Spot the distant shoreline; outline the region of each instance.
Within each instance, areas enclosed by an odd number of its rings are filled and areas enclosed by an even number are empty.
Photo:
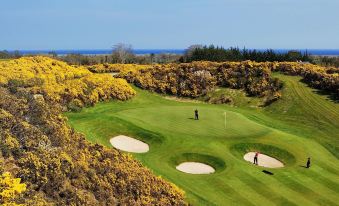
[[[69,54],[93,55],[108,55],[112,53],[112,49],[85,49],[63,50],[59,49],[61,50],[18,50],[22,55],[26,55],[33,54],[31,55],[42,54],[46,54],[55,53],[60,56],[63,56]],[[339,56],[339,49],[285,49],[274,49],[272,50],[278,53],[285,53],[291,50],[294,50],[302,52],[306,52],[307,51],[310,55],[317,56]],[[137,55],[160,54],[175,54],[179,55],[184,54],[185,50],[186,49],[136,49],[132,51]],[[258,51],[264,51],[267,49],[256,49]],[[10,52],[14,52],[14,50],[7,50]]]

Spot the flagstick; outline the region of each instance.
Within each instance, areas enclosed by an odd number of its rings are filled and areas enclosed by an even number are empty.
[[[225,116],[224,120],[224,124],[226,130],[226,112],[224,112],[224,118]]]

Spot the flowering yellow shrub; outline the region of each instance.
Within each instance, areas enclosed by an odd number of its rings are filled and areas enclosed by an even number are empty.
[[[279,97],[280,82],[271,77],[270,63],[258,63],[249,61],[241,62],[230,62],[220,63],[203,61],[201,62],[197,62],[177,64],[153,65],[144,69],[133,69],[132,66],[128,72],[120,72],[120,77],[122,77],[142,88],[162,93],[167,93],[179,96],[197,97],[205,94],[217,85],[222,86],[240,89],[244,89],[249,95],[262,96],[266,96],[276,94],[275,97]]]
[[[339,95],[339,69],[332,67],[324,67],[307,63],[291,62],[256,62],[252,61],[234,62],[220,62],[198,61],[196,62],[176,64],[177,63],[158,65],[144,65],[122,64],[103,64],[90,66],[90,70],[96,72],[119,72],[118,76],[136,84],[137,86],[154,91],[182,96],[196,97],[204,94],[215,85],[224,86],[233,88],[244,89],[249,95],[262,96],[271,96],[271,99],[278,99],[281,95],[278,90],[282,86],[277,79],[272,78],[271,71],[278,71],[290,75],[297,75],[302,76],[304,81],[313,87],[331,92],[338,97]]]
[[[28,86],[36,84],[40,81],[47,84],[54,83],[61,83],[66,80],[79,78],[91,74],[88,70],[82,67],[76,67],[70,66],[63,62],[46,57],[37,56],[35,57],[25,57],[18,59],[2,62],[0,62],[0,84],[4,85],[8,83],[8,81],[13,79],[22,81],[23,84]]]
[[[6,62],[0,65],[0,166],[6,164],[6,168],[0,167],[0,174],[5,170],[10,171],[28,185],[24,198],[19,193],[25,191],[26,187],[17,179],[9,178],[8,172],[0,177],[0,205],[14,205],[20,203],[27,205],[156,205],[186,205],[183,191],[161,178],[156,176],[139,162],[129,156],[114,149],[90,143],[86,140],[84,136],[76,132],[66,124],[66,119],[60,113],[60,105],[68,105],[68,108],[75,109],[107,99],[113,98],[123,100],[131,98],[135,92],[124,79],[114,78],[108,74],[94,74],[82,67],[73,67],[52,59],[44,57],[29,57]]]
[[[20,193],[25,192],[26,188],[26,184],[24,184],[20,183],[21,179],[12,177],[12,175],[8,172],[4,172],[0,177],[0,204],[7,205],[18,205],[13,201],[16,199],[17,195],[22,194]]]
[[[20,88],[28,88],[32,94],[42,94],[46,100],[67,105],[70,103],[78,105],[76,106],[92,105],[101,100],[113,98],[121,100],[125,100],[131,98],[136,92],[129,86],[125,80],[114,78],[110,75],[106,74],[94,74],[83,67],[78,67],[70,66],[63,62],[46,57],[36,56],[38,57],[26,57],[0,63],[0,85],[3,85],[13,90],[20,90]]]
[[[146,68],[152,67],[152,65],[148,65],[130,64],[98,64],[96,65],[92,65],[87,67],[91,72],[98,73],[102,73],[119,72],[123,72],[134,71],[144,69],[148,69]]]

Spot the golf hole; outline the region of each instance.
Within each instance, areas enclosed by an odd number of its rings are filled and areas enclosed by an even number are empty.
[[[284,164],[280,161],[274,158],[267,155],[263,154],[260,153],[258,156],[258,166],[260,166],[268,168],[279,168],[284,167]],[[255,152],[249,152],[244,155],[244,160],[248,161],[249,162],[253,163],[254,161]]]
[[[203,163],[197,162],[184,162],[175,167],[177,168],[176,169],[182,172],[190,174],[210,174],[215,172],[215,169],[211,166]]]
[[[112,146],[120,150],[128,152],[137,153],[145,153],[149,151],[149,145],[141,141],[134,138],[122,135],[120,135],[110,139],[110,144],[111,142]]]

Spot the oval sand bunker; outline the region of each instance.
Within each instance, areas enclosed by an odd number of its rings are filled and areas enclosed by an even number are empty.
[[[206,164],[197,162],[184,162],[180,164],[175,168],[178,170],[185,173],[194,174],[210,174],[215,172],[215,169],[212,167]]]
[[[111,143],[113,147],[117,148],[117,149],[129,152],[138,153],[145,153],[149,151],[149,145],[141,141],[127,136],[121,135],[120,135],[110,139],[110,143]]]
[[[263,167],[272,168],[277,168],[284,167],[284,164],[278,160],[269,156],[268,156],[264,154],[259,154],[258,157],[258,165]],[[250,162],[253,163],[255,154],[255,152],[249,152],[244,155],[244,158],[245,160]]]

